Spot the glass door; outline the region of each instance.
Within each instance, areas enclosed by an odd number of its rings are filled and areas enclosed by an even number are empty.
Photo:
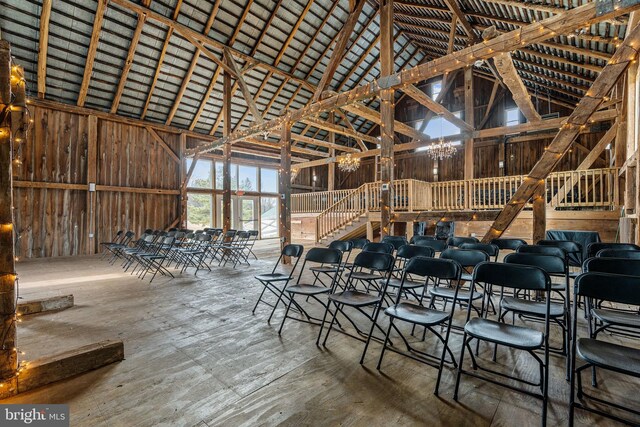
[[[259,218],[258,213],[258,198],[254,196],[234,196],[238,207],[235,211],[238,213],[237,224],[239,224],[239,230],[246,231],[258,230],[258,222]]]

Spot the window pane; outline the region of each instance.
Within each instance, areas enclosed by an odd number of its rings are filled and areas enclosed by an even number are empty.
[[[188,199],[187,204],[187,228],[195,230],[207,227],[212,227],[213,220],[212,209],[212,195],[191,192],[187,194]]]
[[[273,169],[269,169],[261,168],[261,192],[278,193],[278,177],[277,170]]]
[[[257,215],[257,203],[258,199],[253,197],[248,198],[244,197],[239,197],[240,217],[240,229],[244,231],[251,231],[257,229],[258,216]]]
[[[261,238],[271,238],[278,237],[278,199],[275,197],[261,197]]]
[[[440,94],[442,87],[442,82],[440,81],[436,82],[435,82],[430,85],[431,91],[431,98],[434,99]]]
[[[239,190],[248,191],[258,191],[257,184],[257,168],[255,167],[239,165]]]
[[[231,191],[236,191],[238,188],[238,175],[237,173],[238,169],[238,165],[232,163],[230,166],[231,187]]]
[[[215,189],[222,190],[223,190],[223,163],[221,162],[216,161],[215,164]]]
[[[190,178],[188,183],[188,187],[195,188],[213,188],[212,175],[212,162],[209,160],[198,160],[196,164],[195,168]],[[189,170],[192,163],[192,159],[187,159],[186,164],[187,171]]]
[[[508,126],[515,125],[520,123],[520,116],[518,108],[511,108],[505,110],[505,125]]]

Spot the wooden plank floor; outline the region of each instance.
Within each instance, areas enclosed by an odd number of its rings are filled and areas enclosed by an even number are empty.
[[[258,251],[261,260],[241,269],[221,268],[210,273],[188,274],[173,280],[162,278],[149,285],[94,257],[45,259],[19,263],[20,293],[24,299],[74,293],[77,306],[62,312],[29,317],[19,325],[19,345],[29,359],[105,339],[124,340],[126,361],[10,399],[1,403],[70,403],[73,426],[172,426],[301,425],[408,425],[539,426],[540,401],[470,378],[463,378],[459,404],[452,399],[454,375],[445,370],[439,398],[433,395],[437,370],[393,353],[387,353],[380,373],[375,368],[381,345],[372,344],[364,366],[357,364],[364,345],[337,332],[331,335],[326,349],[315,345],[318,327],[288,320],[281,337],[276,333],[283,313],[279,312],[270,326],[267,322],[269,307],[261,306],[253,316],[250,312],[261,288],[252,275],[270,269],[277,251],[267,244]],[[564,358],[553,356],[549,426],[566,425],[568,386],[563,377]],[[537,367],[528,356],[503,350],[499,352],[498,364],[533,379],[537,376]],[[599,389],[636,402],[639,383],[601,374]],[[578,425],[615,425],[611,422],[578,411]],[[452,345],[457,358],[461,334],[452,334]],[[481,358],[490,359],[490,348],[481,347]]]

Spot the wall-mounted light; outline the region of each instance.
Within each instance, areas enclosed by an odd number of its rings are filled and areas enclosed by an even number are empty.
[[[439,168],[435,167],[433,169],[433,175],[438,175],[438,169]]]
[[[502,161],[499,161],[499,167],[500,169],[504,168],[504,161],[500,160]]]

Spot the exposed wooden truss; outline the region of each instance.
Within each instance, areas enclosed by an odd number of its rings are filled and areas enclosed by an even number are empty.
[[[40,18],[39,46],[38,49],[38,68],[37,75],[38,97],[43,99],[46,91],[47,55],[48,51],[49,25],[51,14],[52,0],[43,0],[42,8]]]
[[[441,116],[459,128],[471,131],[473,127],[461,119],[456,116],[441,104],[435,101],[414,85],[407,85],[401,90],[409,96],[436,114]]]
[[[107,0],[98,0],[97,10],[95,15],[93,28],[88,50],[83,77],[77,102],[77,106],[84,106],[88,91],[92,72],[99,41],[102,24],[107,6]]]

